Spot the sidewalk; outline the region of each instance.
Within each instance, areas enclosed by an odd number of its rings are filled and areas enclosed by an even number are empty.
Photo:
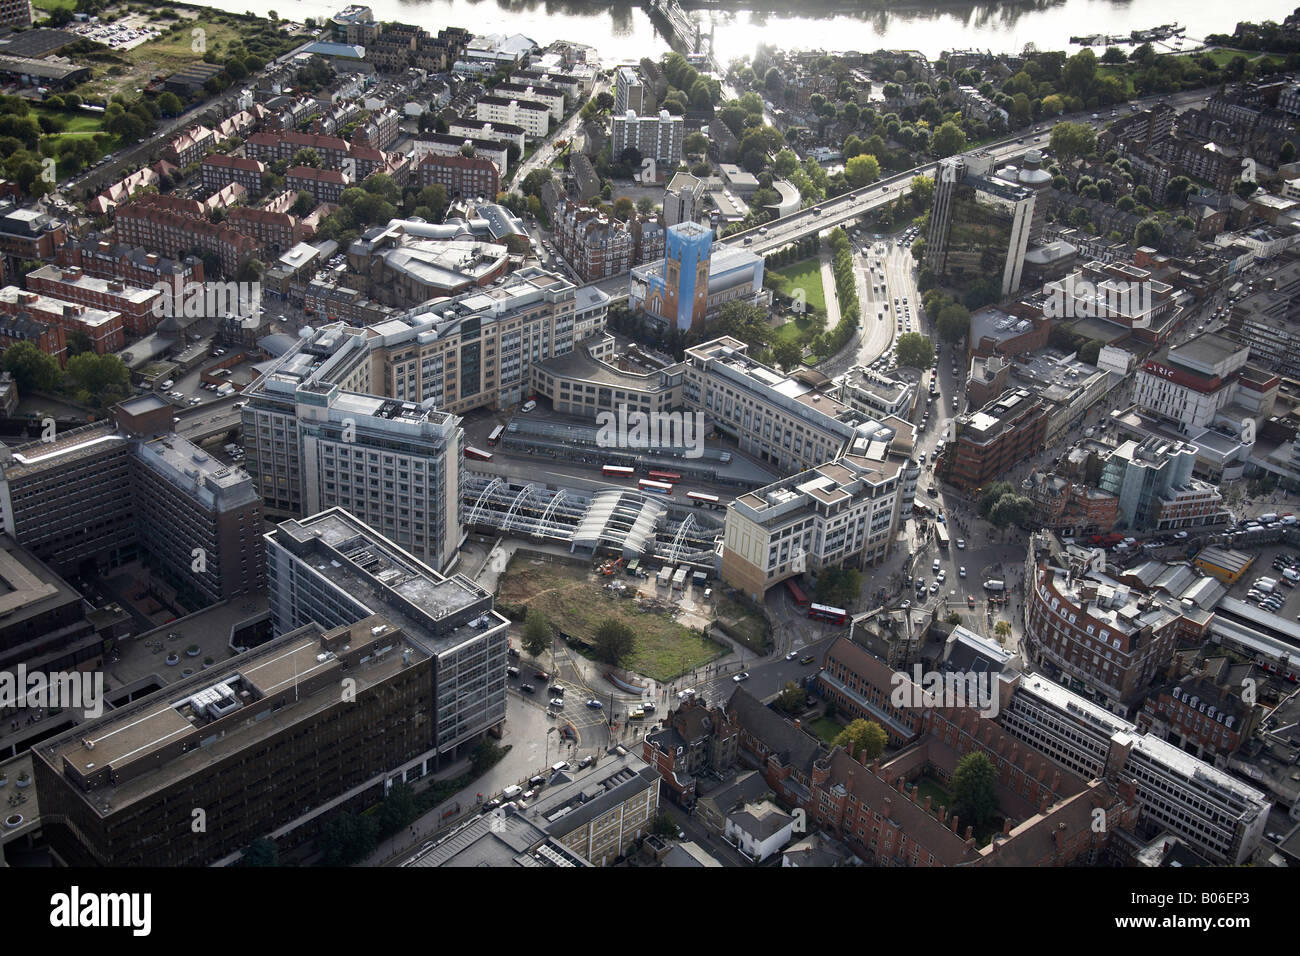
[[[827,322],[826,331],[830,332],[840,323],[841,314],[837,288],[833,273],[831,255],[828,249],[822,249],[819,255],[820,269],[824,296],[827,308]]]

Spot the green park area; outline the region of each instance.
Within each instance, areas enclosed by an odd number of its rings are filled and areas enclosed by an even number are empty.
[[[497,595],[498,606],[508,613],[522,609],[539,612],[557,629],[573,637],[573,647],[585,654],[591,654],[590,646],[599,627],[610,618],[631,627],[636,641],[623,667],[662,682],[714,660],[726,653],[726,647],[677,622],[674,604],[637,595],[631,579],[621,582],[616,578],[599,576],[587,567],[549,562],[541,558],[521,555],[514,558],[501,579]],[[625,583],[624,590],[610,589],[609,583]]]

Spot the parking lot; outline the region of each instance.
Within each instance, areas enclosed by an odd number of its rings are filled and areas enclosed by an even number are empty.
[[[1260,550],[1255,561],[1243,576],[1230,590],[1229,596],[1290,620],[1300,620],[1300,579],[1300,549],[1279,545],[1269,545]],[[1256,583],[1266,577],[1277,582],[1271,594],[1261,590],[1255,590]],[[1285,572],[1289,568],[1296,577],[1294,582],[1287,578]]]

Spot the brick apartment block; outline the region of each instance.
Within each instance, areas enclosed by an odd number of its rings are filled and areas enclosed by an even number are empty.
[[[255,159],[217,154],[204,157],[201,164],[201,180],[205,190],[218,190],[232,183],[240,184],[252,195],[259,195],[262,190],[263,175],[266,168],[263,163]]]
[[[216,145],[216,137],[212,130],[199,124],[186,130],[171,141],[163,152],[163,157],[180,168],[200,160],[207,151]]]
[[[172,305],[184,298],[186,285],[202,283],[205,279],[203,262],[195,256],[178,259],[169,258],[142,248],[116,244],[95,234],[85,239],[67,242],[58,249],[57,264],[61,266],[77,266],[83,269],[86,275],[102,279],[118,279],[134,287],[148,289],[157,288],[169,297]]]
[[[77,332],[84,333],[97,354],[103,355],[121,349],[125,344],[123,320],[119,313],[94,308],[11,286],[0,288],[0,312],[11,316],[26,315],[35,320],[58,326],[68,335]]]
[[[344,161],[350,154],[349,144],[342,138],[290,131],[292,132],[258,132],[248,138],[245,148],[246,154],[268,164],[281,160],[291,160],[301,149],[313,149],[320,158],[323,168],[343,170]]]
[[[164,293],[157,288],[142,288],[128,284],[118,278],[103,278],[89,275],[79,266],[47,265],[27,275],[26,284],[30,291],[96,309],[119,313],[122,317],[126,330],[135,336],[149,335],[156,327],[162,308],[155,305]]]
[[[296,197],[297,192],[305,191],[311,194],[318,203],[326,202],[339,203],[342,192],[353,183],[340,171],[331,169],[320,169],[304,166],[295,166],[287,170],[285,180],[287,189]]]
[[[437,184],[443,185],[449,197],[480,197],[495,198],[500,187],[500,177],[496,164],[487,158],[474,156],[427,154],[416,168],[416,182],[422,187]]]
[[[117,210],[116,229],[119,241],[129,245],[139,245],[167,256],[179,256],[201,250],[217,256],[226,275],[233,276],[244,262],[258,254],[260,243],[225,224],[213,224],[204,217],[202,205],[195,201],[149,194]]]

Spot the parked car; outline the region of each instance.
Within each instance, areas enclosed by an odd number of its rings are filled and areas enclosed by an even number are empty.
[[[524,693],[533,694],[535,691],[535,686],[529,683],[521,683],[519,686],[519,690]]]

